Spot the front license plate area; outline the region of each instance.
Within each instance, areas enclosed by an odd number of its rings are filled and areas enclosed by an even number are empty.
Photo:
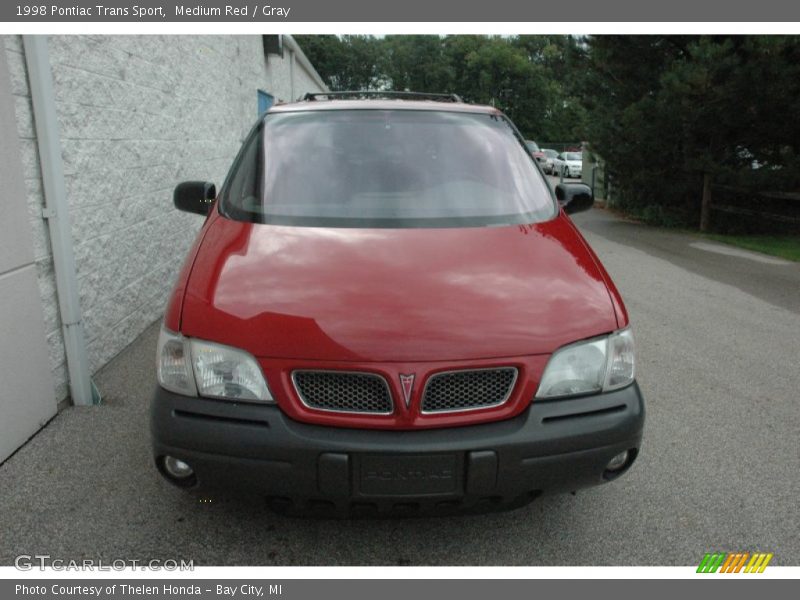
[[[359,494],[363,496],[420,496],[461,494],[463,486],[461,456],[457,454],[436,454],[414,455],[386,454],[388,455],[361,455],[357,456],[356,481]]]

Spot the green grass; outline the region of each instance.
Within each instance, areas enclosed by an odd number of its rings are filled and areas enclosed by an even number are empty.
[[[789,260],[800,262],[800,236],[779,236],[757,235],[734,235],[706,234],[705,237],[717,241],[749,250],[779,257]]]

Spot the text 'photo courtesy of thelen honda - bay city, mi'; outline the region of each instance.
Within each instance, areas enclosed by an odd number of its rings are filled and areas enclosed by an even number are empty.
[[[642,436],[645,407],[635,377],[634,344],[624,303],[609,276],[568,215],[592,207],[592,189],[578,182],[551,187],[510,119],[493,107],[469,105],[450,95],[327,93],[272,107],[252,128],[218,194],[212,182],[184,182],[174,190],[175,207],[207,216],[169,298],[157,350],[157,386],[151,413],[153,451],[158,470],[175,485],[201,490],[241,488],[265,496],[274,508],[301,513],[320,510],[342,515],[481,511],[522,505],[544,493],[569,491],[610,481],[624,473],[636,459]]]

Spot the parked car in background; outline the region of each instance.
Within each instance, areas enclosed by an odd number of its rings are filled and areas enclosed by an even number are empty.
[[[541,163],[544,159],[544,155],[536,142],[531,140],[526,140],[526,144],[528,148],[536,160]]]
[[[566,178],[575,177],[580,178],[582,174],[582,153],[578,152],[565,152],[558,155],[554,160],[554,168],[555,174],[562,174]]]
[[[558,152],[552,149],[542,149],[541,151],[544,157],[541,162],[544,172],[548,174],[555,174],[554,165],[553,160],[558,156]]]
[[[157,382],[151,416],[153,454],[158,471],[177,486],[200,490],[241,488],[267,496],[270,506],[290,512],[349,515],[440,513],[489,510],[525,504],[545,493],[567,492],[616,480],[637,460],[644,420],[643,399],[635,380],[634,343],[625,306],[611,279],[568,215],[592,207],[592,189],[581,183],[560,183],[552,188],[505,115],[494,107],[464,104],[450,96],[426,96],[438,101],[351,98],[331,92],[307,95],[304,101],[273,106],[255,123],[218,194],[213,182],[185,181],[174,192],[175,207],[206,218],[168,301],[157,350]]]

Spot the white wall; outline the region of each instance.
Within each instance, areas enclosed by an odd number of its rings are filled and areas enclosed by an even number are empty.
[[[272,54],[268,55],[267,80],[266,78],[267,91],[275,96],[276,101],[294,102],[308,92],[326,91],[327,87],[301,50],[295,51],[296,45],[284,43],[283,56]]]
[[[261,88],[279,98],[290,99],[292,83],[283,72],[286,64],[265,60],[261,36],[50,36],[49,43],[80,294],[92,372],[96,371],[161,315],[173,279],[202,219],[173,210],[171,199],[175,183],[189,179],[205,179],[220,185],[243,138],[257,117],[257,90]],[[45,223],[41,216],[43,202],[36,143],[22,46],[20,36],[4,36],[21,146],[28,215],[32,233],[35,268],[45,316],[45,331],[57,400],[67,396],[66,368],[50,250]],[[313,77],[297,68],[295,85],[304,92],[318,90]]]
[[[15,135],[14,104],[4,51],[0,45],[0,186],[3,190],[2,217],[0,221],[0,329],[0,463],[56,413],[56,403],[52,393],[53,386],[45,341],[42,305],[40,301],[31,235],[28,220],[19,141]]]

